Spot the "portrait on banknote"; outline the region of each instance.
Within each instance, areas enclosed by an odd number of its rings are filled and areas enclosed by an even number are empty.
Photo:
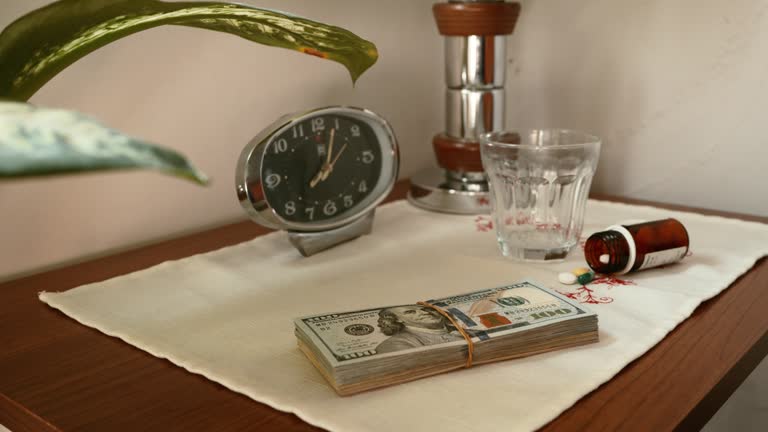
[[[376,352],[380,354],[464,339],[461,335],[450,323],[447,319],[431,308],[420,305],[407,305],[385,308],[379,312],[378,324],[380,331],[390,337],[376,346]]]

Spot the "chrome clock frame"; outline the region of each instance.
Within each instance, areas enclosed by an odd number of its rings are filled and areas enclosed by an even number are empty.
[[[399,153],[398,144],[393,130],[389,123],[374,112],[361,108],[345,106],[331,106],[291,114],[281,117],[252,139],[242,152],[237,163],[236,176],[236,187],[238,198],[242,207],[253,221],[269,228],[287,230],[292,243],[306,256],[369,232],[376,206],[384,200],[396,182],[399,170]],[[339,215],[329,220],[314,222],[294,222],[286,220],[271,206],[264,195],[260,196],[254,195],[254,191],[263,191],[262,174],[264,155],[273,140],[284,131],[305,120],[320,115],[337,115],[356,118],[371,126],[381,147],[382,155],[382,172],[371,192],[364,200]]]

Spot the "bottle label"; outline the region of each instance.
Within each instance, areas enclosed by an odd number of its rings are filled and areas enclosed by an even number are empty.
[[[642,265],[637,269],[640,270],[660,266],[675,262],[682,259],[685,255],[687,251],[687,247],[683,246],[683,247],[674,248],[652,253],[647,253],[644,258]]]

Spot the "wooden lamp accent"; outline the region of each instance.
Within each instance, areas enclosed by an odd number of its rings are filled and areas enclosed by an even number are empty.
[[[459,172],[479,172],[483,171],[480,153],[480,146],[478,142],[474,141],[470,142],[464,141],[451,137],[444,133],[439,133],[433,137],[433,145],[438,165],[447,170]]]
[[[520,11],[520,3],[492,2],[474,2],[470,3],[440,3],[433,5],[433,11],[440,34],[444,36],[501,35],[511,34],[515,27]]]

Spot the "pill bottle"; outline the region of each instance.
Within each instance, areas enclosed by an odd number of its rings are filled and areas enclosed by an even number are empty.
[[[629,225],[616,225],[608,227],[605,231],[598,232],[592,235],[587,239],[584,250],[587,263],[595,272],[605,274],[622,274],[660,266],[679,261],[687,254],[689,247],[689,236],[684,226],[676,219],[669,218],[665,219]]]

